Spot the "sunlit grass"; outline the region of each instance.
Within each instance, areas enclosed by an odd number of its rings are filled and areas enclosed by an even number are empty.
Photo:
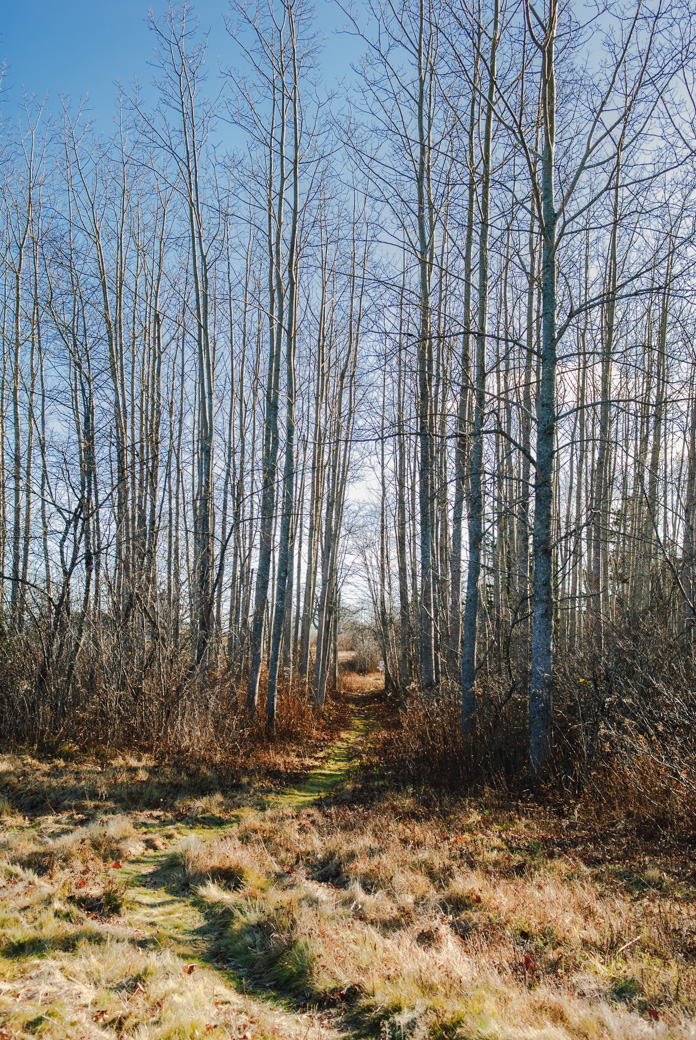
[[[365,735],[364,720],[347,739],[335,744],[307,781],[264,796],[207,785],[142,760],[57,765],[53,804],[49,806],[50,766],[9,755],[0,764],[5,801],[0,804],[0,1037],[104,1037],[160,1040],[201,1036],[251,1038],[359,1036],[395,1040],[581,1040],[696,1037],[696,887],[690,856],[636,841],[623,859],[601,854],[588,846],[588,834],[538,810],[528,812],[498,805],[494,798],[464,799],[428,808],[416,796],[347,790]]]

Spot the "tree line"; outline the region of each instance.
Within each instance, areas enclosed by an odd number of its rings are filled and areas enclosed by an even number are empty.
[[[645,666],[621,695],[623,718],[641,716],[650,731],[691,651],[695,604],[696,376],[691,268],[694,226],[693,24],[689,5],[464,0],[443,5],[423,0],[374,0],[345,13],[347,33],[364,55],[346,85],[329,83],[316,14],[304,0],[269,0],[222,10],[215,31],[229,33],[235,64],[217,74],[206,63],[208,41],[187,4],[151,21],[156,95],[122,91],[111,137],[96,133],[86,111],[25,101],[19,119],[5,111],[1,159],[0,584],[4,681],[0,709],[6,738],[39,739],[98,728],[107,742],[168,738],[197,719],[212,727],[232,710],[273,730],[292,690],[321,710],[337,672],[342,590],[348,573],[362,572],[390,692],[404,703],[455,696],[470,739],[516,704],[523,711],[529,769],[541,775],[552,756],[561,673],[578,668],[576,720],[597,739],[628,664],[645,652]]]

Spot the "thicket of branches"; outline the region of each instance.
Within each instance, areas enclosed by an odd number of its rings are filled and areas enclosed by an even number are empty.
[[[206,41],[188,7],[152,23],[158,102],[123,93],[117,134],[105,141],[70,107],[56,115],[29,101],[19,122],[5,118],[1,160],[0,589],[3,604],[0,727],[5,739],[169,743],[201,731],[224,748],[230,732],[263,717],[269,730],[322,708],[337,665],[342,586],[359,572],[371,603],[389,690],[405,708],[402,752],[412,767],[457,776],[553,773],[572,786],[615,780],[665,804],[693,790],[696,455],[694,321],[694,59],[690,5],[516,3],[369,2],[348,19],[365,55],[349,86],[329,95],[313,11],[299,0],[271,0],[223,12],[236,49],[235,69],[204,77]]]

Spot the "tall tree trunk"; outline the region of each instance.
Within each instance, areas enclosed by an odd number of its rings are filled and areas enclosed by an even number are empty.
[[[468,733],[476,705],[475,681],[476,677],[476,655],[478,632],[479,590],[484,507],[483,494],[483,462],[485,409],[489,266],[490,198],[493,114],[496,83],[496,65],[499,31],[499,2],[495,0],[490,54],[488,59],[489,77],[483,149],[483,165],[481,182],[479,260],[478,307],[476,345],[476,363],[473,430],[472,434],[469,514],[468,519],[469,553],[462,647],[461,687],[462,691],[462,729]]]
[[[277,708],[277,684],[282,636],[285,624],[287,579],[294,566],[292,555],[292,527],[295,493],[295,378],[297,271],[297,242],[299,211],[300,143],[299,110],[300,105],[295,30],[292,8],[288,7],[288,18],[292,60],[292,84],[291,88],[293,128],[292,175],[292,214],[287,264],[287,297],[288,301],[286,345],[286,434],[282,505],[275,602],[270,654],[267,696],[267,729],[274,730]],[[287,88],[283,80],[283,108]]]
[[[530,702],[530,768],[533,775],[540,774],[546,766],[550,749],[552,717],[553,661],[553,566],[552,533],[553,482],[556,424],[556,376],[557,354],[556,309],[556,253],[557,219],[554,180],[556,104],[554,54],[557,20],[557,0],[549,0],[542,50],[542,106],[544,125],[544,138],[541,167],[542,242],[542,331],[540,383],[537,410],[537,427],[534,528],[533,532],[534,594]]]

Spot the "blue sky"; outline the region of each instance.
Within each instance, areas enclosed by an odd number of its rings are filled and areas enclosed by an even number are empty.
[[[73,104],[87,97],[93,117],[101,130],[108,133],[115,110],[114,101],[117,80],[128,86],[136,75],[143,85],[149,83],[152,75],[147,63],[153,49],[153,41],[147,27],[147,9],[152,7],[157,16],[167,8],[166,0],[0,0],[0,60],[5,59],[7,67],[3,86],[9,89],[11,103],[17,103],[23,90],[41,100],[48,95],[49,108],[56,110],[60,95],[68,96]],[[356,60],[360,49],[351,38],[336,33],[345,24],[345,17],[333,0],[320,0],[317,4],[317,26],[327,37],[324,65],[333,77],[348,74],[350,60]],[[202,27],[210,26],[208,64],[212,71],[217,69],[220,59],[229,64],[232,44],[224,30],[223,13],[227,8],[226,0],[196,0],[193,7]]]

